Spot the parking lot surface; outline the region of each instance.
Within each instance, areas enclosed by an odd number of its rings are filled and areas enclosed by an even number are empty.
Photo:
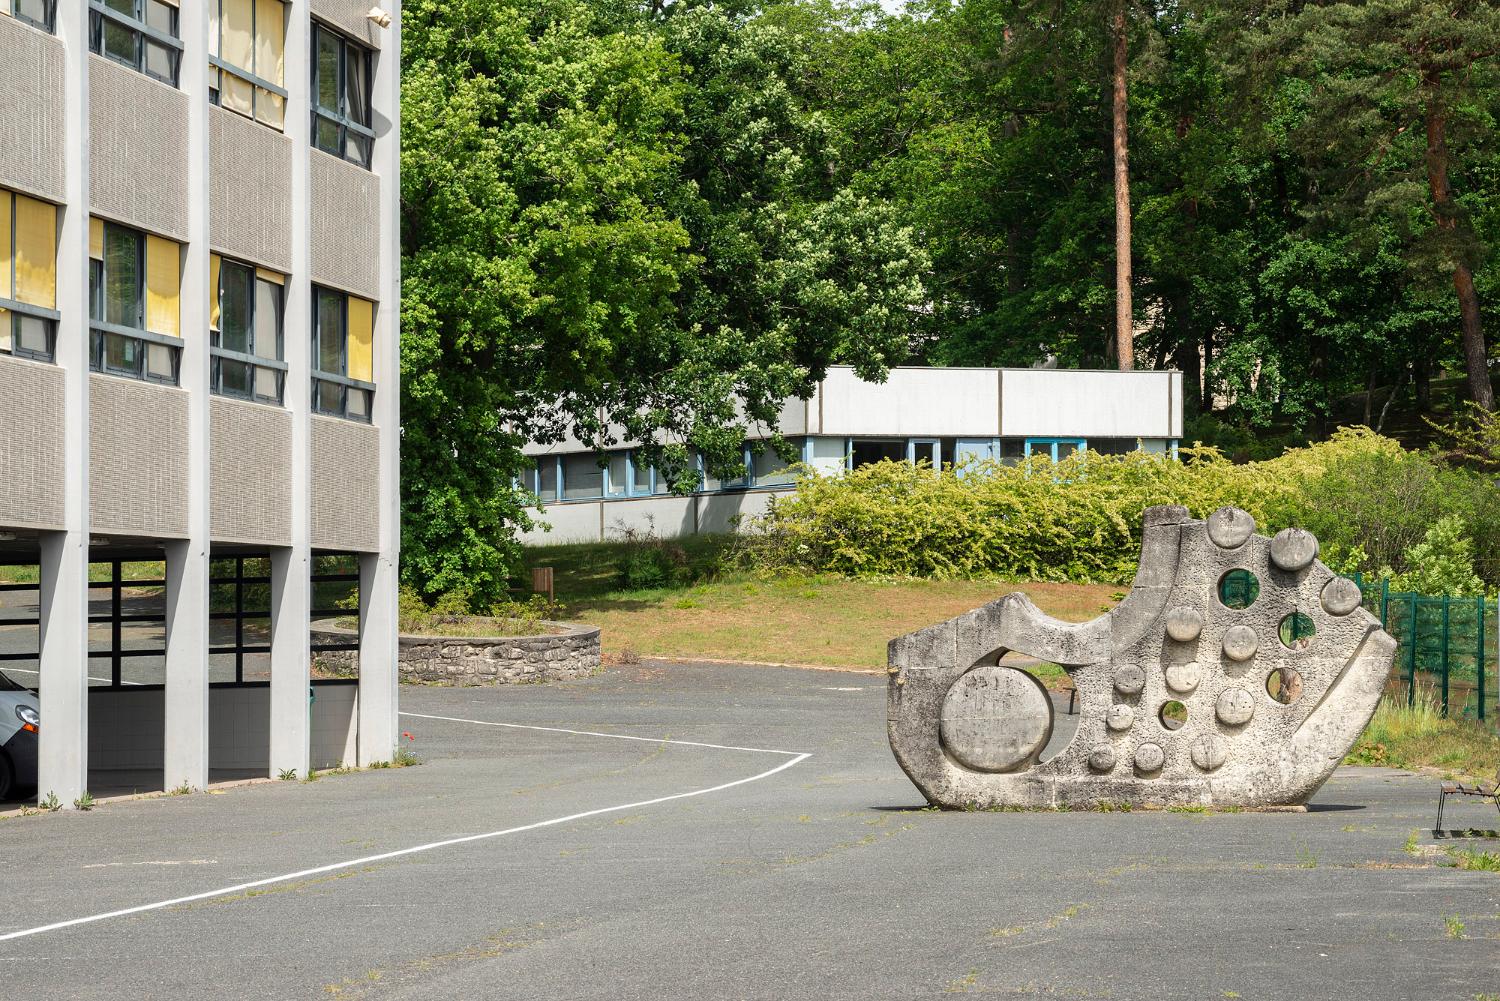
[[[0,916],[0,981],[12,998],[872,999],[974,995],[1082,998],[1473,998],[1500,994],[1500,873],[1454,869],[1428,846],[1436,781],[1387,770],[1341,768],[1304,813],[969,813],[928,811],[886,748],[883,676],[739,666],[644,663],[580,682],[484,689],[403,688],[402,710],[422,765],[103,805],[95,811],[0,819],[7,904]],[[1495,827],[1495,815],[1466,804],[1451,823]],[[1461,846],[1497,852],[1500,842],[1476,839]]]

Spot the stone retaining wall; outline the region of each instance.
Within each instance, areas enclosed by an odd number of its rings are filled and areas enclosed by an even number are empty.
[[[540,682],[584,678],[596,673],[600,665],[600,630],[596,627],[546,622],[556,633],[533,636],[501,637],[443,637],[402,635],[400,639],[399,667],[401,682],[471,686]],[[338,673],[339,667],[347,667],[358,655],[352,652],[320,652],[315,657],[325,669]],[[313,630],[313,642],[350,642],[352,631],[321,625]]]

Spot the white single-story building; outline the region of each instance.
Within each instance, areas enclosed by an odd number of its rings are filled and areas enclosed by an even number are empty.
[[[811,467],[833,472],[887,459],[927,462],[937,467],[975,457],[1011,463],[1043,452],[1057,460],[1079,449],[1114,454],[1140,450],[1174,455],[1183,430],[1183,385],[1181,372],[970,368],[895,368],[885,383],[862,382],[849,367],[833,367],[808,400],[792,399],[783,406],[779,428]],[[597,541],[618,536],[624,529],[652,526],[662,538],[733,530],[737,518],[763,513],[769,497],[792,491],[794,476],[770,448],[757,448],[754,435],[745,445],[745,475],[730,481],[702,475],[698,492],[674,496],[652,467],[635,461],[636,452],[628,443],[600,453],[576,440],[524,448],[537,465],[526,484],[542,501],[531,513],[544,526],[521,536],[527,544]]]

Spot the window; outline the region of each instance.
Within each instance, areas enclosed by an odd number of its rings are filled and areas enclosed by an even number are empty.
[[[1099,455],[1123,455],[1130,454],[1140,449],[1140,441],[1135,438],[1113,437],[1109,438],[1092,438],[1088,440],[1088,447]]]
[[[940,440],[932,439],[913,439],[909,446],[909,459],[914,464],[925,462],[933,471],[942,471],[942,444]]]
[[[907,460],[907,443],[903,438],[894,440],[856,440],[851,444],[852,468],[857,469],[863,466],[886,460],[899,462]]]
[[[0,0],[0,15],[12,15],[22,21],[49,33],[55,31],[55,0]]]
[[[286,368],[283,350],[283,275],[210,255],[210,305],[211,389],[215,394],[281,405],[283,401]]]
[[[627,496],[629,490],[629,464],[628,453],[621,451],[609,452],[608,459],[607,495],[611,497]]]
[[[95,371],[177,385],[181,346],[179,320],[181,249],[175,242],[93,218],[90,227],[91,368]]]
[[[90,50],[176,87],[183,44],[179,37],[177,0],[90,0]]]
[[[1084,450],[1089,446],[1085,439],[1027,438],[1025,442],[1026,457],[1039,456],[1047,456],[1056,464],[1076,452]]]
[[[603,495],[604,471],[600,466],[595,453],[582,453],[562,456],[562,499],[596,498]]]
[[[313,408],[317,412],[370,423],[373,391],[373,302],[320,287],[314,287],[313,304],[313,364],[315,372],[312,382]]]
[[[754,486],[761,487],[789,485],[795,483],[796,473],[790,468],[793,463],[789,463],[781,458],[767,442],[759,443],[760,451],[753,451],[751,468]],[[793,439],[791,444],[800,448],[800,440]]]
[[[286,7],[282,0],[209,0],[210,102],[279,130],[284,127],[285,105],[288,93],[284,88]]]
[[[715,491],[729,489],[738,489],[747,487],[749,483],[748,474],[748,461],[742,468],[741,475],[728,479],[722,479],[714,475],[701,455],[694,451],[694,461],[701,477],[699,489],[703,491]]]
[[[14,355],[51,361],[53,357],[56,324],[61,315],[56,311],[56,271],[57,215],[55,206],[0,188],[0,264],[0,350]]]
[[[651,494],[653,489],[652,474],[652,469],[649,463],[644,462],[638,452],[632,451],[630,455],[631,479],[630,493],[634,496],[643,496]]]
[[[558,483],[558,459],[554,456],[542,456],[537,458],[537,480],[536,491],[541,501],[546,502],[558,499],[557,489]]]
[[[312,141],[317,148],[365,167],[369,168],[373,139],[370,95],[372,80],[372,52],[319,25],[313,26],[312,81],[313,104]]]

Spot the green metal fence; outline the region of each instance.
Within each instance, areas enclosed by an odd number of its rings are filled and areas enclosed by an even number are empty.
[[[1480,720],[1494,719],[1497,679],[1500,675],[1500,644],[1495,633],[1500,620],[1500,605],[1481,596],[1424,595],[1390,590],[1389,581],[1367,584],[1357,574],[1353,577],[1363,592],[1365,607],[1380,618],[1384,626],[1400,643],[1393,669],[1392,685],[1413,704],[1419,688],[1432,692],[1439,700],[1444,716],[1453,711],[1465,717]]]

